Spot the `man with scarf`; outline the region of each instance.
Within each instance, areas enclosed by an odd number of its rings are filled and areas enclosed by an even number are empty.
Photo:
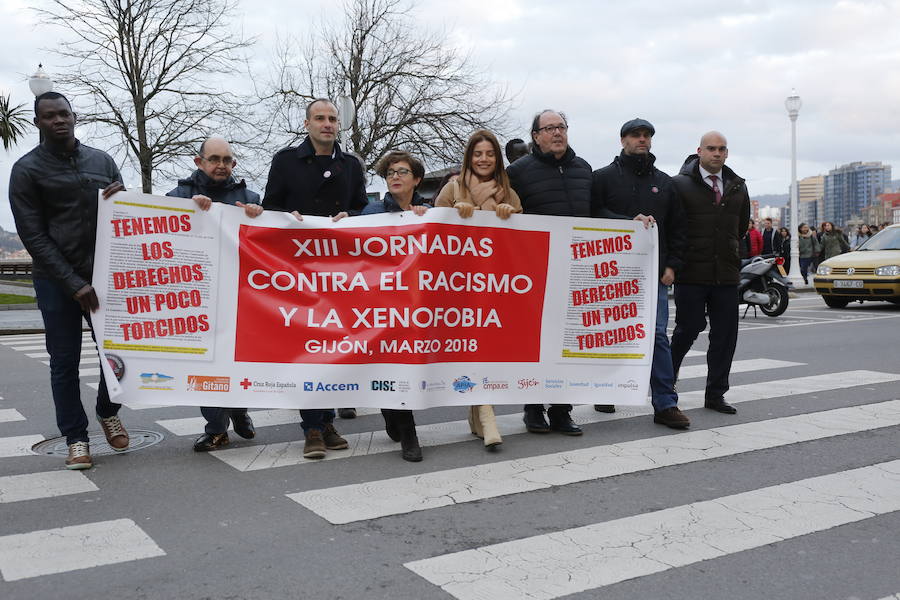
[[[622,150],[611,164],[594,172],[592,180],[592,216],[603,218],[626,218],[644,221],[646,225],[655,224],[659,231],[659,276],[657,290],[658,297],[655,330],[655,344],[651,369],[651,394],[654,411],[654,422],[676,429],[687,429],[691,422],[677,407],[678,396],[675,390],[675,376],[667,330],[668,316],[668,286],[673,283],[676,271],[682,266],[682,255],[685,242],[685,218],[681,204],[669,176],[654,166],[655,156],[650,152],[651,141],[656,129],[645,119],[635,118],[625,123],[620,130]],[[594,405],[599,412],[615,412],[613,405]]]
[[[244,208],[247,217],[255,217],[262,212],[259,194],[249,190],[244,180],[237,181],[231,172],[237,164],[229,143],[223,137],[215,136],[204,141],[194,161],[197,168],[188,178],[179,180],[176,188],[168,193],[169,197],[191,198],[203,210],[208,210],[213,202],[219,202]],[[235,432],[243,438],[249,439],[255,437],[255,429],[246,409],[233,409],[214,407],[201,407],[201,413],[207,421],[204,434],[195,441],[193,449],[200,452],[221,448],[229,443],[227,431],[230,420],[233,424]]]

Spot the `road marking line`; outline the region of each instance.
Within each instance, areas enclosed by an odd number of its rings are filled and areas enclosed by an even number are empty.
[[[42,344],[42,345],[13,346],[9,346],[14,350],[19,351],[35,351],[42,350],[46,351],[46,345]],[[88,350],[92,350],[96,351],[96,346],[92,341],[89,343],[83,343],[82,347],[82,351]]]
[[[81,472],[62,470],[0,477],[0,504],[27,500],[38,499],[96,491],[100,489]]]
[[[771,369],[803,366],[807,363],[802,363],[769,359],[753,359],[733,361],[732,366],[731,373],[737,373],[750,372]],[[679,380],[701,377],[706,377],[707,373],[707,364],[697,364],[699,365],[682,366],[679,372]],[[700,353],[705,356],[705,352]]]
[[[12,345],[21,344],[27,342],[44,342],[45,338],[45,334],[25,334],[21,335],[16,335],[0,336],[0,345]],[[84,340],[93,341],[90,332],[83,332],[82,339]]]
[[[511,599],[549,600],[780,542],[900,510],[900,460],[855,469],[624,518],[406,563],[404,566],[460,600]]]
[[[328,452],[323,460],[311,461],[302,457],[303,441],[298,441],[246,446],[211,452],[211,455],[240,471],[249,471],[312,464],[398,450],[399,446],[388,438],[384,431],[376,431],[342,435],[349,443],[349,449]],[[732,387],[727,396],[729,404],[866,385],[900,381],[900,375],[867,371],[851,371],[842,373],[772,381],[762,385],[757,383]],[[465,420],[417,426],[417,435],[421,446],[437,446],[474,440]],[[650,406],[617,406],[615,414],[596,413],[591,405],[575,406],[571,414],[574,421],[580,425],[650,415],[654,412]],[[520,414],[497,415],[497,426],[503,436],[526,433]],[[704,391],[681,393],[678,406],[684,410],[703,407]]]
[[[900,399],[887,402],[840,409],[625,442],[422,474],[294,493],[286,496],[332,523],[342,524],[413,512],[536,490],[730,456],[824,438],[900,425]]]
[[[277,426],[289,424],[298,424],[302,421],[298,409],[269,409],[267,410],[254,410],[248,411],[256,428],[262,427]],[[155,422],[177,436],[198,435],[203,434],[206,421],[203,417],[186,418],[159,420]],[[361,416],[380,413],[380,409],[364,408],[357,408],[357,415]],[[144,406],[130,408],[138,409],[143,407]],[[229,430],[234,429],[230,425]]]
[[[0,537],[0,573],[6,581],[11,581],[160,556],[167,554],[131,519],[119,519]]]
[[[0,438],[0,458],[5,458],[19,456],[28,456],[33,455],[31,448],[33,445],[44,440],[43,435],[27,435],[21,436]]]
[[[0,422],[10,422],[21,421],[25,420],[25,417],[15,409],[0,409]]]

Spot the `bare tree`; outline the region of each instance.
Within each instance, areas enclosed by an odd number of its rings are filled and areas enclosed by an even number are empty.
[[[19,140],[18,139],[24,135],[31,122],[27,117],[27,110],[23,104],[15,106],[11,106],[11,99],[9,95],[4,95],[0,94],[0,139],[6,151]]]
[[[451,47],[445,34],[414,29],[410,7],[399,0],[344,0],[345,22],[324,24],[303,40],[292,39],[278,45],[276,72],[263,96],[269,107],[270,134],[293,143],[303,136],[303,107],[312,97],[349,95],[356,107],[356,115],[349,133],[349,148],[359,154],[370,168],[387,149],[401,147],[440,165],[460,163],[465,142],[474,129],[487,128],[503,135],[508,127],[507,114],[512,101],[504,87],[498,86],[474,66],[470,56]]]
[[[199,144],[213,131],[233,131],[231,125],[246,106],[235,93],[220,89],[223,74],[233,73],[241,52],[252,44],[227,27],[234,7],[231,0],[48,0],[48,7],[34,9],[43,22],[62,27],[69,35],[67,40],[51,50],[68,61],[58,80],[60,87],[88,97],[93,102],[90,109],[79,112],[79,121],[97,123],[115,142],[111,150],[114,154],[124,152],[140,173],[144,192],[152,192],[153,171],[178,157],[194,154]]]

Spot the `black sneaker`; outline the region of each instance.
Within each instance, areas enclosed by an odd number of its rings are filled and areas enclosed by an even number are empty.
[[[227,432],[223,433],[217,434],[211,434],[205,433],[198,438],[194,443],[193,447],[194,451],[200,452],[204,452],[218,449],[228,445],[230,441]]]

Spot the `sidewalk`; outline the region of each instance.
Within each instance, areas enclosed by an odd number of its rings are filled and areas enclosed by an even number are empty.
[[[43,321],[39,310],[35,303],[15,304],[0,305],[0,335],[23,333],[42,333],[44,329]],[[34,297],[35,293],[31,284],[19,284],[14,282],[2,281],[0,285],[0,293],[7,294],[14,294]]]

